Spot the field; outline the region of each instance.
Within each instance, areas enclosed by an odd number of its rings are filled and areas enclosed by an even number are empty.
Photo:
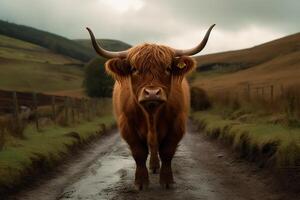
[[[10,90],[25,91],[50,92],[56,91],[76,89],[80,89],[82,85],[83,77],[83,71],[82,67],[75,66],[69,65],[64,65],[41,63],[34,62],[28,61],[24,61],[4,59],[0,59],[0,65],[1,70],[0,77],[0,89]]]
[[[299,91],[300,83],[300,33],[299,33],[247,49],[201,56],[196,58],[198,62],[198,67],[195,73],[191,74],[190,79],[194,87],[203,89],[207,95],[211,108],[205,111],[192,113],[192,117],[195,121],[208,137],[220,140],[229,145],[240,153],[242,157],[256,162],[262,167],[266,166],[278,169],[290,169],[299,170],[300,164],[300,95]],[[204,97],[195,95],[194,99],[199,99]]]
[[[2,35],[0,35],[0,57],[3,58],[21,60],[37,62],[56,64],[81,64],[81,62],[75,59],[59,54],[53,52],[47,49],[37,45],[27,42],[6,36]]]
[[[5,90],[27,91],[46,92],[50,92],[66,90],[80,90],[82,86],[83,76],[83,70],[81,62],[72,58],[51,52],[51,51],[39,46],[16,39],[1,35],[0,36],[0,89]]]
[[[76,59],[81,61],[86,62],[93,58],[95,54],[91,49],[85,47],[74,41],[64,37],[51,33],[41,30],[36,29],[31,27],[15,24],[0,20],[0,34],[5,36],[14,38],[34,44],[45,48],[57,54],[59,54]]]
[[[247,84],[261,84],[259,85],[272,84],[278,86],[288,86],[300,83],[300,79],[298,77],[300,73],[300,48],[299,44],[300,40],[300,33],[296,34],[247,49],[235,51],[213,54],[197,57],[196,58],[198,65],[197,72],[191,76],[194,80],[192,84],[195,86],[201,87],[210,91],[225,90],[243,90]]]

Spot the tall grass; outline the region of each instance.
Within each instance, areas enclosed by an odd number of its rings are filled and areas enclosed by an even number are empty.
[[[220,92],[210,92],[209,97],[212,104],[215,109],[220,111],[224,117],[235,118],[239,117],[243,115],[249,114],[261,116],[269,116],[270,118],[269,122],[275,123],[279,123],[291,127],[300,127],[300,85],[294,85],[286,87],[284,90],[282,90],[281,94],[276,96],[272,99],[261,96],[254,96],[250,97],[244,94],[233,91],[227,90]]]
[[[240,95],[234,91],[224,91],[216,93],[210,92],[208,96],[213,108],[206,111],[192,113],[192,118],[209,138],[217,139],[229,145],[240,153],[241,156],[249,160],[257,162],[262,167],[266,166],[278,169],[290,170],[293,169],[291,172],[295,175],[295,171],[299,170],[300,166],[300,95],[299,86],[294,85],[285,88],[280,95],[276,96],[272,99],[262,98],[261,96],[251,97],[244,95]],[[300,176],[294,176],[296,181],[300,180]]]

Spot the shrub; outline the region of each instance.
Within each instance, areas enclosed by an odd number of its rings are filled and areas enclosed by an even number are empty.
[[[86,90],[86,93],[91,97],[111,97],[113,84],[113,80],[105,73],[104,65],[106,60],[102,58],[98,57],[89,62],[85,67],[85,78],[83,84]]]
[[[211,103],[210,102],[207,94],[206,91],[200,88],[196,87],[192,87],[191,90],[191,105],[193,110],[196,111],[205,110],[211,107]]]

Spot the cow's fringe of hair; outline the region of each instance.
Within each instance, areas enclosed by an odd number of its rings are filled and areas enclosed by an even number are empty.
[[[142,72],[145,71],[152,71],[151,68],[153,66],[170,67],[172,63],[174,55],[175,55],[174,50],[169,47],[161,45],[151,44],[150,44],[144,43],[146,44],[139,45],[130,49],[128,56],[128,58],[130,61],[130,65],[136,68]]]

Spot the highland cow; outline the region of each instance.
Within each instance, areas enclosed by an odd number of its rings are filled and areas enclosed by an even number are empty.
[[[122,137],[128,144],[136,164],[135,180],[135,184],[140,190],[149,183],[148,172],[146,165],[147,156],[150,150],[150,162],[149,166],[153,173],[160,172],[160,182],[164,187],[168,188],[174,183],[171,165],[171,162],[177,147],[185,132],[190,103],[190,99],[189,86],[185,76],[189,72],[195,67],[195,63],[194,59],[188,56],[193,55],[201,51],[205,47],[211,31],[214,25],[212,25],[207,32],[204,38],[200,44],[194,48],[186,50],[177,50],[166,46],[154,44],[144,44],[133,47],[129,50],[118,52],[111,52],[104,49],[99,46],[91,30],[87,28],[90,34],[93,46],[95,50],[99,55],[109,59],[105,65],[106,72],[116,80],[113,92],[113,101],[114,113]]]

